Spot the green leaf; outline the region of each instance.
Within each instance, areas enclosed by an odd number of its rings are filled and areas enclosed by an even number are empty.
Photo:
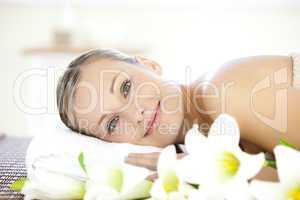
[[[24,187],[25,184],[27,180],[26,178],[21,178],[17,180],[10,185],[10,189],[15,191],[17,192],[21,192],[23,187]]]
[[[80,166],[85,173],[87,173],[86,168],[84,161],[84,156],[83,152],[81,152],[78,157],[78,159]]]
[[[295,145],[291,144],[286,140],[282,138],[279,140],[279,144],[282,145],[283,145],[296,150],[299,151],[300,151]]]
[[[199,189],[200,187],[200,185],[199,184],[195,184],[187,183],[190,185],[195,189]]]
[[[277,169],[276,162],[277,161],[273,160],[266,159],[264,165],[266,167],[270,167],[276,169]]]

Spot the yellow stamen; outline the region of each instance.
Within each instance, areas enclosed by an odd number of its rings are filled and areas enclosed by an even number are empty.
[[[107,171],[106,177],[107,176],[106,180],[107,184],[111,186],[111,187],[115,189],[119,192],[121,191],[123,185],[124,179],[124,175],[122,170],[120,169],[114,169]]]
[[[175,172],[174,171],[170,171],[168,172],[164,175],[163,182],[163,187],[165,191],[165,192],[169,193],[170,192],[178,191],[179,187],[179,180]]]
[[[236,156],[230,152],[226,151],[224,151],[221,156],[219,160],[219,161],[221,165],[220,167],[221,167],[222,174],[228,177],[233,177],[237,172],[240,166],[240,162]]]
[[[300,200],[300,184],[298,184],[298,185],[294,187],[287,192],[287,199],[292,200]]]

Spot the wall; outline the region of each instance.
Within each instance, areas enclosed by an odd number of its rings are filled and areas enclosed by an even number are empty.
[[[280,6],[244,7],[216,7],[212,5],[202,7],[201,4],[186,6],[171,6],[165,5],[161,7],[154,5],[148,7],[143,5],[122,7],[123,6],[105,5],[97,4],[97,6],[87,6],[75,5],[74,10],[75,18],[71,25],[78,45],[83,44],[91,44],[102,47],[125,46],[145,47],[149,49],[148,56],[158,61],[165,69],[164,78],[184,81],[185,66],[190,66],[193,70],[192,79],[199,77],[203,72],[217,67],[224,62],[237,57],[262,54],[287,54],[293,51],[300,51],[300,13],[299,7],[288,6],[284,7]],[[62,24],[63,9],[57,5],[53,6],[10,4],[0,2],[0,89],[1,93],[0,104],[0,130],[13,135],[33,135],[26,127],[26,115],[15,106],[13,99],[13,84],[18,75],[30,66],[28,59],[22,53],[25,47],[44,46],[51,43],[51,31]]]

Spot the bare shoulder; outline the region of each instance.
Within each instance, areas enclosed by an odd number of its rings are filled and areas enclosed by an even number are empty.
[[[288,72],[291,73],[292,61],[291,57],[287,56],[275,56],[270,55],[266,56],[254,56],[241,58],[232,60],[225,63],[216,70],[212,76],[206,76],[205,79],[217,83],[221,81],[228,81],[228,79],[236,80],[241,79],[248,77],[246,81],[249,83],[253,80],[255,81],[260,78],[271,74],[283,68],[287,68]]]
[[[279,81],[280,83],[278,87],[282,88],[286,88],[290,87],[292,80],[292,59],[288,56],[273,56],[255,56],[242,58],[229,61],[219,67],[216,71],[208,73],[193,84],[194,91],[193,98],[200,109],[201,114],[212,121],[221,113],[229,113],[235,117],[240,125],[242,138],[254,142],[265,149],[271,149],[277,141],[276,135],[270,134],[277,132],[274,128],[263,122],[258,119],[255,112],[262,114],[268,117],[272,118],[274,114],[275,100],[274,96],[276,88],[273,83]],[[253,135],[253,131],[256,134],[266,134],[270,136],[268,143],[262,144],[265,137],[261,136]],[[256,89],[266,82],[268,82],[268,86],[263,90],[257,92]]]
[[[207,73],[192,84],[192,87],[194,92],[194,96],[201,94],[202,98],[200,103],[202,107],[207,108],[211,110],[211,107],[218,107],[218,112],[215,112],[216,116],[221,112],[226,112],[226,102],[226,98],[243,100],[248,97],[255,86],[261,81],[268,77],[273,80],[280,70],[284,70],[286,77],[286,87],[291,86],[292,76],[292,59],[288,56],[253,56],[243,58],[235,59],[225,63],[216,70]],[[209,113],[214,113],[212,112],[206,112]]]

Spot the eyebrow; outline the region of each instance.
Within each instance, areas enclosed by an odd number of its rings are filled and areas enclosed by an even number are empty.
[[[113,93],[114,93],[114,91],[116,80],[121,73],[120,71],[113,79],[112,82],[110,89],[110,92]]]
[[[107,115],[108,114],[103,114],[100,118],[98,122],[98,125],[102,125],[101,124],[103,120]]]

